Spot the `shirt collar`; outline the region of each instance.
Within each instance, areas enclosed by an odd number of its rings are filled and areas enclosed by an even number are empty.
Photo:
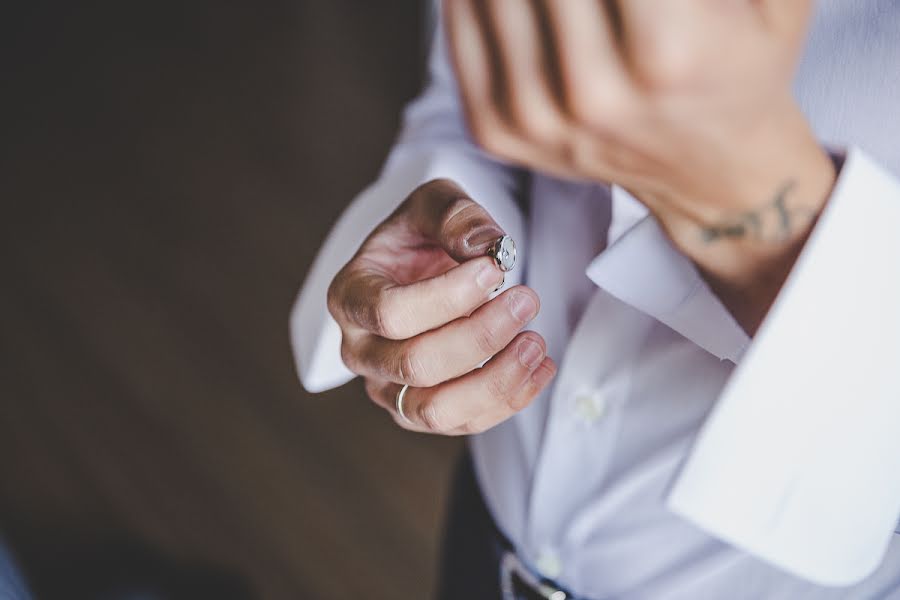
[[[610,245],[589,264],[586,274],[595,284],[620,300],[661,322],[721,360],[728,360],[736,364],[750,342],[749,338],[701,277],[692,262],[675,249],[654,218],[646,212],[635,208],[636,200],[624,190],[614,186],[612,194],[613,206],[613,222]]]

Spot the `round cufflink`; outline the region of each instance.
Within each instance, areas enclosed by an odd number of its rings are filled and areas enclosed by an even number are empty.
[[[516,254],[517,254],[515,241],[509,235],[504,235],[493,243],[487,252],[495,261],[499,269],[504,272],[508,272],[514,268],[516,261]]]

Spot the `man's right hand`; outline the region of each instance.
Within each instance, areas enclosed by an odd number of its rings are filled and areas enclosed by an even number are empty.
[[[489,300],[490,294],[502,283],[503,274],[487,254],[488,246],[504,233],[488,213],[450,180],[434,180],[417,188],[398,209],[370,234],[352,260],[334,278],[328,292],[328,308],[342,330],[342,359],[349,369],[365,378],[367,392],[373,401],[391,413],[398,424],[410,430],[455,435],[481,432],[499,423],[526,407],[554,376],[557,368],[547,355],[544,339],[533,331],[520,331],[539,311],[539,300],[534,290],[518,285]],[[396,413],[395,400],[404,383],[410,386],[404,397],[403,416]]]

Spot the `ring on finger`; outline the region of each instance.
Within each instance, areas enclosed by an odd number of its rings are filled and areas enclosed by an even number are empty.
[[[403,404],[405,397],[407,391],[410,386],[406,383],[399,391],[395,399],[395,408],[397,413],[401,418],[405,422],[410,425],[414,425],[414,423],[405,415],[404,411]]]

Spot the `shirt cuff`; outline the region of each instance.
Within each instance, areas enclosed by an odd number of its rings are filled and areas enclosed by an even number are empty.
[[[670,509],[714,536],[794,574],[823,585],[848,585],[858,582],[878,567],[893,536],[900,509],[900,182],[855,148],[848,153],[831,198],[785,285],[701,431],[693,449],[667,500]]]
[[[502,228],[524,249],[526,243],[521,212],[514,199],[511,170],[485,158],[472,146],[464,142],[435,144],[408,144],[392,154],[381,178],[356,198],[334,226],[312,265],[292,310],[290,324],[291,340],[298,376],[308,392],[318,392],[344,384],[355,376],[343,364],[340,353],[341,331],[327,309],[327,290],[333,277],[352,257],[368,234],[383,220],[419,185],[433,179],[445,177],[453,180],[463,188],[472,199],[484,206]],[[507,274],[507,286],[517,284],[522,268]]]

